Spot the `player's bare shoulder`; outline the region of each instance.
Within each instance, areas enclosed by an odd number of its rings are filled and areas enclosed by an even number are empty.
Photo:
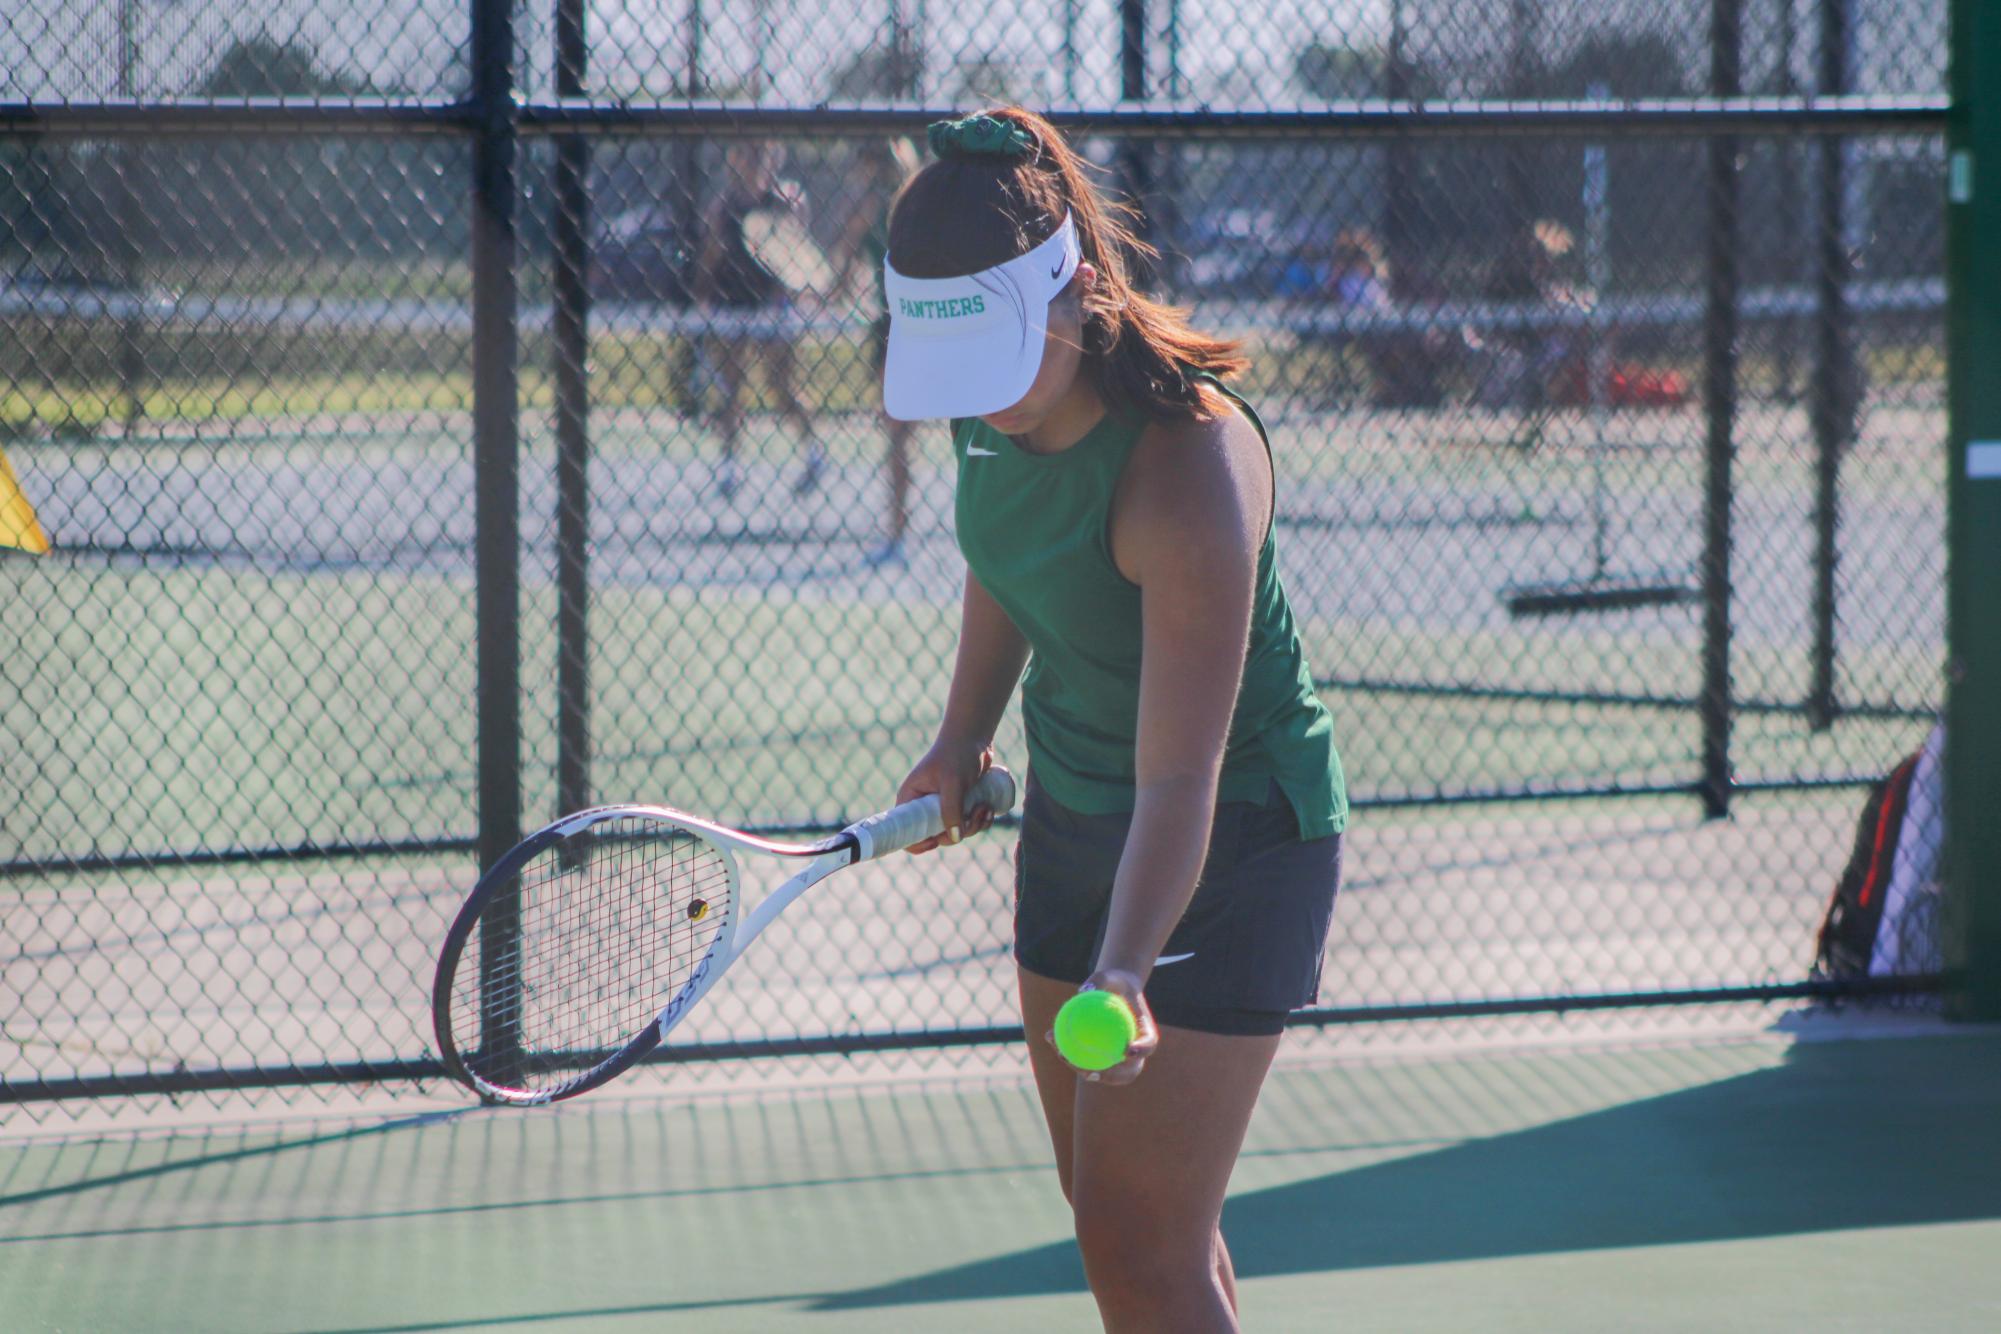
[[[1206,419],[1155,422],[1148,427],[1134,449],[1119,486],[1113,527],[1114,554],[1129,579],[1142,571],[1152,550],[1163,544],[1213,548],[1218,544],[1252,550],[1262,542],[1272,503],[1272,472],[1268,453],[1256,426],[1226,400]]]
[[[1141,436],[1121,488],[1153,506],[1162,506],[1180,514],[1219,512],[1219,502],[1230,502],[1260,517],[1271,508],[1271,456],[1257,427],[1224,394],[1210,394],[1216,409],[1204,419],[1156,422]]]

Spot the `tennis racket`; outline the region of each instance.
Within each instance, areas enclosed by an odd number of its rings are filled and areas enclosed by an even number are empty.
[[[833,266],[798,216],[793,212],[774,209],[757,209],[745,214],[742,225],[745,245],[753,256],[792,293],[827,294],[836,276]]]
[[[817,844],[780,844],[664,807],[621,805],[587,809],[554,822],[524,839],[479,879],[446,934],[432,994],[435,1033],[447,1071],[489,1101],[528,1106],[565,1099],[600,1086],[644,1058],[704,997],[728,968],[790,903],[833,872],[907,847],[942,831],[939,798],[933,794],[868,817]],[[805,865],[744,915],[738,853],[804,861]],[[967,811],[984,805],[999,816],[1012,808],[1017,793],[1012,775],[996,766],[966,796]]]

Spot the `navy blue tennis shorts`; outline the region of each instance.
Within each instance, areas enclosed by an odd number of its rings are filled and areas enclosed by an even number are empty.
[[[1145,989],[1155,1020],[1164,1025],[1223,1034],[1279,1034],[1290,1011],[1315,1002],[1341,865],[1341,836],[1303,840],[1292,808],[1274,783],[1265,802],[1220,802],[1212,827],[1207,857],[1191,903],[1167,943]],[[1132,818],[1130,813],[1095,815],[1074,812],[1047,795],[1030,777],[1016,857],[1015,959],[1028,972],[1079,985],[1093,972],[1105,931],[1112,889]]]

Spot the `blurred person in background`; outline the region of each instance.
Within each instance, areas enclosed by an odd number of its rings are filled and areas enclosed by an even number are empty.
[[[764,384],[781,412],[806,443],[806,459],[792,489],[799,495],[815,489],[825,469],[825,454],[811,418],[794,389],[795,351],[786,322],[795,295],[754,251],[745,234],[751,215],[765,210],[798,215],[805,205],[797,185],[778,178],[783,149],[771,142],[733,142],[726,154],[723,190],[705,212],[693,294],[698,305],[734,316],[763,315],[767,320],[747,328],[726,324],[714,341],[722,392],[718,423],[722,438],[722,459],[717,470],[716,485],[725,498],[733,498],[741,483],[737,462],[742,427],[744,387],[752,366],[762,366]]]
[[[1365,229],[1345,229],[1336,236],[1331,254],[1327,285],[1328,294],[1346,311],[1382,311],[1390,305],[1386,265],[1381,248],[1372,233]]]
[[[1337,234],[1329,250],[1321,294],[1339,314],[1340,328],[1330,339],[1314,338],[1327,349],[1323,378],[1330,391],[1324,406],[1337,406],[1352,387],[1350,350],[1358,354],[1367,367],[1373,393],[1378,393],[1386,374],[1383,360],[1385,331],[1373,326],[1373,318],[1387,313],[1390,307],[1386,263],[1373,235],[1365,229],[1347,228]]]
[[[1561,324],[1540,322],[1542,317],[1579,303],[1578,295],[1566,279],[1567,265],[1575,247],[1570,231],[1555,221],[1543,219],[1525,225],[1494,260],[1489,269],[1482,295],[1513,308],[1510,313],[1525,318],[1522,324],[1475,335],[1475,350],[1483,354],[1475,398],[1480,405],[1495,408],[1515,408],[1538,414],[1548,404],[1553,376],[1570,352],[1572,337]],[[1532,445],[1540,430],[1533,426],[1522,439]]]

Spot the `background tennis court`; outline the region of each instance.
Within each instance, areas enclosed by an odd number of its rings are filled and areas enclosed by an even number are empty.
[[[27,627],[20,716],[41,722],[40,760],[9,777],[20,830],[13,889],[21,948],[7,970],[53,1017],[19,1027],[8,1077],[413,1059],[430,1048],[420,996],[433,943],[468,878],[477,809],[473,474],[450,415],[433,411],[365,432],[309,429],[15,451],[60,549],[15,591]],[[1936,684],[1942,607],[1908,595],[1912,571],[1943,571],[1937,450],[1922,441],[1929,408],[1884,406],[1852,460],[1842,539],[1895,560],[1845,565],[1843,684],[1874,699],[1825,730],[1799,717],[1811,669],[1807,517],[1797,468],[1779,445],[1742,452],[1736,523],[1743,550],[1765,553],[1733,606],[1736,678],[1770,693],[1733,719],[1734,817],[1712,822],[1690,796],[1701,733],[1699,606],[1523,621],[1503,609],[1505,583],[1591,561],[1591,460],[1556,443],[1522,452],[1510,416],[1278,408],[1287,581],[1369,817],[1356,834],[1326,1004],[1341,1007],[1735,986],[1800,979],[1864,783],[1917,743]],[[862,561],[877,532],[851,498],[873,488],[874,423],[857,415],[826,417],[836,462],[823,494],[801,501],[779,484],[728,511],[708,502],[705,433],[693,424],[664,437],[631,409],[595,418],[592,575],[591,785],[776,828],[814,827],[881,803],[930,737],[957,615],[942,449],[920,449],[907,564],[884,571]],[[894,980],[821,1011],[727,1000],[713,1041],[783,1039],[1008,1022],[1004,848],[913,866],[885,908],[849,889],[822,907],[830,923],[875,921],[837,972]],[[1686,550],[1694,411],[1656,411],[1617,423],[1634,434],[1602,496],[1627,560],[1668,571]],[[522,539],[523,791],[529,811],[556,811],[555,546],[539,524]],[[545,416],[527,413],[522,438],[524,510],[547,511],[554,457]],[[812,967],[828,936],[787,919],[759,968],[768,984]],[[141,1001],[152,1040],[96,1047],[79,1039],[79,1018],[124,1010]],[[1801,412],[1770,406],[1751,418],[1779,442],[1801,427]],[[150,951],[143,976],[106,966],[119,948]],[[783,455],[750,471],[783,478]],[[1022,754],[1012,719],[1002,755]]]

